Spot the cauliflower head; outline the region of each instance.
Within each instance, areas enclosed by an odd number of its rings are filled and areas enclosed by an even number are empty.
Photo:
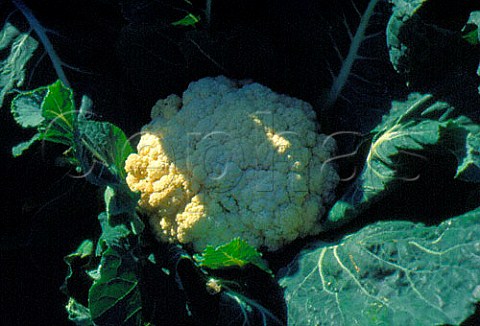
[[[196,251],[201,251],[208,245],[220,245],[236,237],[240,237],[260,249],[275,250],[299,237],[316,234],[320,231],[319,219],[325,212],[325,206],[332,201],[339,178],[330,160],[337,146],[332,138],[319,133],[315,113],[309,104],[301,100],[277,94],[268,88],[257,83],[241,84],[223,77],[201,79],[191,83],[181,98],[175,95],[159,101],[152,110],[152,121],[142,129],[142,135],[137,147],[137,153],[129,156],[126,162],[127,182],[132,191],[140,191],[139,206],[148,217],[157,237],[163,241],[191,243]]]

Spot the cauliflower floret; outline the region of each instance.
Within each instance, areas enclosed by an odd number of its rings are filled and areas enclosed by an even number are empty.
[[[139,206],[148,216],[159,240],[192,244],[195,250],[200,251],[208,245],[219,245],[239,236],[258,248],[275,250],[299,237],[316,234],[320,229],[318,220],[325,212],[325,208],[332,200],[339,178],[333,166],[328,162],[334,153],[336,144],[333,139],[319,133],[315,113],[310,105],[304,101],[275,93],[268,88],[256,83],[240,85],[224,77],[204,79],[191,83],[181,99],[174,96],[158,102],[154,109],[152,122],[143,128],[143,133],[137,148],[139,154],[131,154],[126,161],[127,181],[130,188],[141,193]]]

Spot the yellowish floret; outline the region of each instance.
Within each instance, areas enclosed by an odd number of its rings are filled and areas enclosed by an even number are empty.
[[[333,139],[319,133],[315,113],[309,104],[300,100],[277,94],[266,87],[255,83],[241,86],[224,77],[202,79],[191,84],[182,97],[172,96],[157,103],[152,113],[153,121],[143,128],[143,134],[137,147],[137,154],[130,155],[126,162],[127,182],[131,189],[141,193],[139,207],[149,216],[150,222],[158,238],[163,241],[192,244],[195,250],[200,251],[208,245],[217,245],[225,243],[236,237],[240,237],[257,247],[275,250],[299,237],[317,233],[320,229],[318,220],[325,212],[325,206],[332,201],[335,187],[338,182],[338,175],[329,161],[336,149]]]

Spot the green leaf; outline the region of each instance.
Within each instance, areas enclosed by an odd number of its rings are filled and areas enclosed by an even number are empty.
[[[78,326],[94,326],[94,325],[91,319],[90,312],[88,308],[78,302],[73,298],[69,298],[68,304],[65,307],[68,314],[68,319],[74,323]]]
[[[471,76],[468,72],[454,69],[448,67],[466,67],[465,62],[478,55],[476,49],[467,45],[465,39],[474,43],[475,32],[470,34],[474,20],[470,21],[462,38],[461,28],[474,7],[473,2],[464,2],[448,1],[439,6],[437,1],[417,0],[389,0],[393,5],[392,15],[387,25],[387,43],[390,60],[395,70],[403,75],[411,87],[420,86],[421,89],[429,89],[438,88],[438,83],[447,86],[454,80],[460,85],[471,82]],[[438,80],[437,84],[433,85],[431,80]],[[469,87],[460,87],[464,91]],[[435,61],[430,60],[435,56]]]
[[[477,69],[477,75],[480,76],[480,62],[479,65]],[[480,86],[479,84],[478,91],[480,95]]]
[[[72,257],[77,256],[82,259],[91,255],[92,255],[93,251],[93,242],[90,240],[84,240],[80,245],[76,250],[76,251],[68,256],[66,257]]]
[[[403,30],[407,29],[409,24],[414,24],[415,22],[417,11],[424,5],[425,1],[421,0],[392,0],[389,2],[393,3],[393,8],[391,16],[387,26],[387,45],[388,47],[390,60],[395,70],[401,73],[405,73],[410,66],[411,66],[410,49],[411,44],[406,44],[405,38],[402,34]]]
[[[80,166],[86,178],[94,184],[103,186],[108,185],[124,185],[126,176],[124,165],[126,158],[134,151],[127,138],[121,129],[111,123],[91,121],[87,119],[88,111],[91,106],[91,99],[83,97],[79,115],[75,109],[72,90],[67,87],[59,80],[50,85],[17,95],[12,102],[11,110],[16,122],[24,128],[36,128],[38,133],[31,139],[16,146],[12,150],[14,156],[19,156],[37,140],[43,140],[63,144],[70,148],[65,152],[70,156],[66,161]]]
[[[115,225],[123,223],[129,225],[134,234],[139,234],[143,231],[144,227],[143,223],[136,213],[136,208],[139,198],[139,194],[132,192],[125,184],[117,187],[107,186],[104,194],[104,198],[106,206],[106,213],[111,224]]]
[[[74,322],[77,325],[93,325],[89,310],[85,306],[87,303],[87,297],[88,289],[91,285],[93,281],[90,275],[90,270],[95,268],[99,261],[93,258],[93,250],[94,246],[92,240],[84,240],[81,244],[74,252],[63,258],[68,267],[67,275],[61,289],[62,292],[69,297],[69,301],[65,308],[66,308],[70,320]]]
[[[29,141],[23,142],[13,148],[12,152],[15,157],[19,156],[34,143],[38,140],[43,140],[63,144],[67,146],[72,147],[74,143],[74,138],[75,122],[76,116],[72,92],[69,88],[65,87],[61,81],[58,81],[46,87],[40,87],[34,90],[21,93],[12,100],[11,107],[12,114],[16,122],[23,128],[33,128],[37,129],[37,134],[32,137]]]
[[[479,33],[480,25],[480,11],[475,11],[470,14],[470,16],[466,26],[464,28],[464,39],[465,39],[470,43],[476,45],[480,45],[480,31]],[[477,75],[480,76],[480,62],[477,69]],[[480,86],[479,84],[478,91],[480,95]],[[476,35],[477,39],[475,41],[475,37]]]
[[[29,148],[32,144],[41,139],[41,134],[39,133],[37,133],[29,140],[18,144],[12,148],[12,153],[13,157],[17,157],[23,154],[23,152]]]
[[[280,283],[285,289],[285,297],[288,308],[289,324],[296,325],[304,324],[307,319],[311,325],[429,325],[451,324],[458,325],[475,311],[475,302],[480,301],[480,222],[480,207],[473,211],[450,219],[437,226],[429,226],[400,221],[381,222],[368,226],[354,234],[347,236],[338,243],[321,243],[299,255],[290,266],[286,276],[280,279]]]
[[[265,262],[261,257],[263,256],[256,249],[240,238],[236,238],[226,244],[215,247],[211,246],[207,246],[201,254],[194,255],[194,258],[200,266],[212,269],[217,269],[234,266],[242,267],[248,264],[252,264],[256,266],[267,273],[272,273]]]
[[[45,130],[47,137],[51,129],[56,131],[60,131],[62,135],[68,139],[73,139],[73,134],[75,127],[76,114],[72,90],[64,85],[59,79],[58,81],[48,86],[48,91],[42,103],[42,116],[49,121],[49,124]]]
[[[116,248],[122,248],[128,245],[128,240],[130,236],[139,234],[143,231],[144,227],[143,223],[136,213],[136,207],[138,200],[138,194],[133,193],[126,185],[115,186],[107,186],[104,193],[106,212],[102,212],[98,217],[102,229],[102,233],[97,244],[96,255],[98,256],[109,247]]]
[[[11,92],[13,88],[22,86],[25,78],[25,66],[38,46],[38,42],[31,37],[28,33],[22,33],[15,27],[9,23],[6,23],[0,33],[0,52],[9,54],[4,59],[0,60],[0,107],[2,107],[4,98],[7,94]],[[8,48],[10,51],[5,52]]]
[[[424,165],[432,153],[456,154],[460,165],[458,174],[459,178],[466,176],[467,170],[471,171],[473,156],[467,156],[465,146],[469,129],[476,128],[471,120],[465,117],[454,119],[448,119],[454,108],[443,102],[435,102],[431,95],[412,94],[406,102],[393,102],[391,111],[372,132],[374,136],[362,171],[356,180],[341,198],[334,205],[327,216],[326,228],[332,228],[344,223],[356,217],[373,204],[402,185],[406,182],[415,182],[418,178]],[[474,146],[469,153],[477,153]]]
[[[100,278],[94,282],[89,292],[88,304],[92,319],[96,325],[141,325],[141,316],[142,308],[141,295],[139,287],[139,282],[136,275],[136,264],[132,256],[127,252],[121,253],[109,247],[103,254],[101,262],[100,274]]]
[[[63,287],[66,293],[68,292],[67,287],[68,287],[68,283],[72,277],[75,271],[73,266],[75,261],[83,261],[88,260],[93,253],[93,242],[90,240],[84,240],[76,250],[72,253],[64,257],[64,260],[68,267],[68,272]],[[83,262],[84,265],[88,264],[87,262]]]
[[[123,243],[128,236],[132,234],[127,225],[123,224],[111,225],[109,217],[107,213],[102,212],[98,217],[102,229],[102,233],[99,239],[97,244],[96,255],[101,255],[103,251],[107,250],[108,247],[121,247]]]
[[[469,19],[462,31],[463,37],[466,41],[473,45],[477,45],[480,44],[480,35],[479,31],[480,23],[480,11],[475,11],[470,14],[470,15]]]
[[[44,123],[45,119],[42,113],[42,103],[48,91],[48,87],[41,87],[34,90],[21,93],[15,97],[11,104],[11,112],[16,122],[23,128],[36,128],[40,126]]]
[[[286,312],[283,305],[277,303],[283,302],[282,291],[275,279],[270,274],[259,272],[257,268],[251,265],[247,268],[232,270],[220,270],[215,272],[216,276],[207,277],[208,273],[199,269],[199,262],[195,263],[189,255],[177,246],[168,251],[170,257],[175,260],[175,278],[186,298],[189,313],[198,325],[286,325]],[[221,264],[214,263],[215,267],[222,268]],[[239,240],[234,239],[228,245]],[[228,266],[239,266],[236,264],[231,265],[228,262]],[[195,260],[202,258],[197,256]]]
[[[469,43],[475,45],[480,44],[479,37],[478,27],[476,27],[476,28],[468,32],[465,32],[463,36],[462,37]]]
[[[172,23],[170,23],[174,26],[194,26],[200,21],[200,17],[198,16],[196,16],[191,13],[189,13],[183,18],[179,20]]]
[[[458,166],[455,178],[464,181],[469,182],[480,183],[480,125],[472,123],[469,119],[465,119],[464,117],[460,117],[456,122],[462,124],[469,133],[458,142],[459,146],[453,150],[458,160]]]
[[[456,176],[455,177],[461,180],[475,182],[480,184],[480,134],[469,134],[467,137],[467,155],[463,159],[457,170]]]
[[[102,172],[88,176],[93,183],[101,184],[105,183],[101,178],[106,178],[107,182],[119,183],[124,182],[126,175],[124,168],[124,163],[127,158],[133,151],[128,139],[121,129],[111,123],[107,122],[85,121],[78,121],[79,131],[77,137],[78,148],[82,151],[79,154],[83,171],[90,171],[95,168],[101,170],[105,168],[108,173],[104,176],[100,175]],[[81,150],[82,147],[87,150]]]
[[[244,295],[239,292],[228,289],[220,294],[220,305],[222,308],[219,313],[217,324],[220,325],[227,325],[232,324],[232,320],[238,321],[235,325],[273,325],[281,326],[286,325],[283,316],[276,316],[277,311],[273,311],[259,302]]]

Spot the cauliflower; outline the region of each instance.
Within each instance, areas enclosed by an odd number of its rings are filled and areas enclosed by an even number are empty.
[[[256,247],[275,250],[299,237],[316,234],[320,231],[318,220],[325,212],[325,206],[332,201],[339,178],[332,164],[328,163],[335,150],[336,144],[332,138],[319,133],[315,113],[310,105],[304,101],[275,93],[268,88],[257,83],[242,85],[223,77],[202,79],[189,85],[182,98],[172,95],[156,104],[152,111],[153,121],[143,128],[137,154],[131,154],[126,161],[127,182],[132,191],[140,191],[139,206],[148,217],[157,237],[163,241],[191,243],[196,251],[201,251],[208,245],[217,245],[225,243],[236,237],[240,237]]]

